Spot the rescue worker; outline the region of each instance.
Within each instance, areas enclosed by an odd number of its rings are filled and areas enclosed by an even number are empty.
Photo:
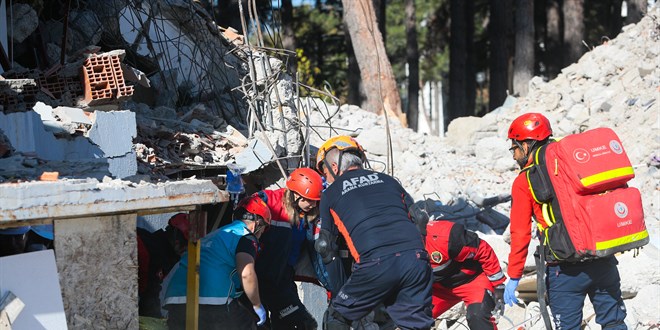
[[[262,325],[266,319],[266,311],[260,301],[257,276],[254,267],[258,249],[258,238],[271,221],[270,210],[260,198],[252,196],[240,201],[233,213],[233,222],[210,233],[200,240],[201,250],[199,272],[199,329],[256,329],[257,325]],[[164,304],[169,313],[167,322],[170,329],[185,329],[187,269],[187,252],[173,270],[173,274],[165,290]]]
[[[408,215],[408,207],[403,198],[408,194],[395,179],[387,175],[363,168],[366,160],[363,148],[350,136],[337,136],[327,140],[318,151],[317,167],[330,185],[322,194],[320,209],[321,215],[321,230],[316,247],[327,264],[338,257],[336,245],[337,235],[342,234],[355,261],[351,275],[330,303],[324,322],[324,329],[348,329],[353,322],[361,319],[382,303],[397,326],[402,329],[429,329],[434,323],[431,310],[431,270],[428,256],[419,233]]]
[[[187,213],[177,213],[168,220],[168,224],[165,229],[161,229],[151,232],[143,228],[137,227],[138,249],[138,271],[139,315],[142,316],[161,318],[161,305],[159,296],[162,282],[186,250],[190,226]]]
[[[307,232],[312,230],[318,217],[318,205],[323,187],[321,176],[314,170],[309,168],[298,168],[291,173],[286,182],[286,188],[275,190],[263,190],[255,194],[265,201],[269,208],[272,216],[271,226],[264,233],[260,239],[261,251],[256,266],[261,297],[265,307],[270,311],[271,329],[315,329],[319,326],[316,321],[306,308],[299,298],[297,287],[294,281],[295,267],[301,257],[306,257],[304,253],[315,252],[311,241],[308,237]]]
[[[480,239],[476,233],[465,229],[463,225],[448,221],[429,221],[428,215],[418,212],[411,212],[411,216],[425,240],[426,249],[430,256],[430,260],[433,271],[433,317],[437,318],[456,304],[462,301],[467,305],[467,321],[470,329],[497,329],[493,314],[497,301],[501,302],[503,297],[504,285],[506,278],[500,267],[499,260],[492,248],[486,241]]]
[[[549,303],[554,319],[555,329],[579,329],[583,319],[582,310],[586,294],[591,299],[596,315],[596,322],[606,329],[627,329],[624,321],[626,313],[620,290],[620,278],[617,266],[618,262],[614,256],[589,261],[573,263],[566,262],[548,263],[545,274]],[[513,120],[508,131],[508,136],[512,144],[510,150],[521,171],[512,184],[512,202],[510,214],[511,250],[509,255],[508,274],[510,278],[505,287],[504,302],[511,305],[517,301],[515,291],[522,275],[531,237],[531,220],[533,216],[540,227],[548,228],[540,205],[533,198],[524,172],[533,164],[533,155],[535,150],[549,142],[552,130],[549,120],[540,113],[526,113]]]

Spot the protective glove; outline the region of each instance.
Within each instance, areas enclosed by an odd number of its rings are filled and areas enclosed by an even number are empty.
[[[517,288],[519,284],[520,279],[518,279],[510,278],[508,282],[506,284],[504,291],[504,301],[507,305],[511,306],[515,303],[517,303],[517,299],[515,293]]]
[[[257,326],[260,326],[264,324],[266,320],[266,311],[262,304],[257,307],[252,306],[255,312],[259,318],[258,323],[257,321]]]

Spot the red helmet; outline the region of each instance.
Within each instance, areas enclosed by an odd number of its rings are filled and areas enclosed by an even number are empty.
[[[295,192],[306,199],[319,201],[321,197],[321,192],[323,189],[322,179],[318,172],[310,168],[298,168],[291,173],[286,183],[286,187],[290,190]]]
[[[169,221],[169,225],[179,230],[187,241],[189,239],[190,223],[188,219],[188,214],[184,213],[179,213],[171,217]]]
[[[253,195],[244,198],[240,201],[236,208],[234,212],[236,215],[236,211],[242,208],[247,212],[242,215],[242,219],[253,220],[255,219],[248,219],[250,218],[245,216],[247,213],[261,216],[268,225],[271,221],[271,213],[269,208],[263,200],[257,195]]]
[[[508,131],[508,138],[519,141],[531,139],[532,140],[542,141],[552,135],[552,129],[549,120],[543,115],[539,113],[526,113],[513,120]]]

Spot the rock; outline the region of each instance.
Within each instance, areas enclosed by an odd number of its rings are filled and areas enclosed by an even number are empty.
[[[20,3],[14,3],[11,9],[12,11],[12,19],[11,23],[13,28],[11,37],[18,43],[22,42],[35,31],[39,24],[39,20],[36,12],[28,4]]]

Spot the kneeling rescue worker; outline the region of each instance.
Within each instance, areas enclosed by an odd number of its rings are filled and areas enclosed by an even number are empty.
[[[266,311],[261,304],[258,287],[258,283],[254,265],[258,250],[258,238],[271,221],[270,211],[264,202],[258,197],[246,197],[238,205],[233,214],[233,222],[210,233],[201,240],[201,249],[199,275],[199,329],[255,329],[266,321]],[[173,275],[165,291],[164,305],[168,312],[168,329],[185,329],[186,303],[187,252],[172,271]]]
[[[407,192],[392,176],[362,168],[366,159],[363,148],[350,136],[338,136],[329,139],[320,148],[317,157],[317,168],[331,185],[323,192],[320,205],[321,231],[316,246],[326,264],[337,257],[336,240],[339,233],[343,236],[355,261],[352,274],[330,303],[324,322],[324,329],[349,329],[352,323],[361,319],[382,303],[398,327],[402,329],[430,329],[434,322],[431,314],[431,271],[428,255],[424,248],[420,234],[408,215],[408,206],[404,201]]]
[[[412,217],[425,240],[426,249],[430,256],[430,260],[433,271],[433,317],[437,318],[456,304],[463,301],[467,307],[467,321],[470,329],[484,330],[497,328],[492,312],[496,306],[496,301],[501,301],[503,297],[505,277],[501,269],[498,258],[490,245],[485,241],[480,239],[476,233],[465,229],[463,225],[448,221],[429,221],[428,215],[421,212],[412,212]]]

